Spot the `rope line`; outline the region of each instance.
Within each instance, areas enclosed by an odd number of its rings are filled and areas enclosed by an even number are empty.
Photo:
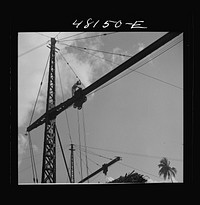
[[[121,162],[117,162],[120,164],[127,167],[132,168],[134,169],[142,172],[150,175],[155,177],[160,178],[157,176],[142,170],[129,165]],[[112,160],[113,159],[109,158],[103,156],[104,159],[105,158]],[[100,155],[93,153],[94,155],[101,156],[102,158],[102,155]],[[120,151],[120,153],[121,153],[121,152]],[[160,158],[159,157],[159,159],[160,159]],[[99,166],[100,166],[100,165],[99,164]]]
[[[35,161],[34,154],[32,146],[31,135],[30,137],[30,132],[28,132],[24,135],[28,135],[29,143],[29,147],[31,162],[33,177],[33,182],[36,183],[34,182],[38,183],[37,171]],[[38,99],[40,93],[44,78],[46,71],[47,66],[50,55],[49,53],[47,60],[43,74],[39,89],[37,95],[34,105],[30,120],[29,125],[29,127],[32,122],[33,117],[36,107],[36,106]]]
[[[71,144],[73,144],[72,141],[71,133],[70,129],[68,116],[67,113],[67,109],[65,109],[65,115],[67,123],[69,135],[69,137]],[[59,68],[58,59],[56,58],[57,61],[55,62],[57,62],[58,70],[59,77],[61,89],[62,97],[63,103],[64,101],[64,94],[62,84],[60,73]]]
[[[106,33],[92,36],[85,37],[81,38],[71,39],[63,40],[59,40],[59,42],[67,41],[71,41],[80,40],[92,38],[104,36],[110,35],[115,33],[117,32],[109,32],[111,33]]]
[[[105,87],[106,87],[111,84],[115,82],[124,77],[133,71],[134,71],[139,74],[150,78],[166,84],[182,90],[184,89],[180,87],[171,83],[165,81],[160,79],[146,74],[141,72],[137,71],[136,70],[159,56],[167,51],[182,41],[184,40],[181,40],[179,41],[173,45],[166,49],[164,49],[164,51],[160,53],[159,53],[154,57],[148,60],[141,65],[139,66],[135,69],[134,70],[132,69],[124,75],[114,80],[109,83],[108,83],[101,87],[89,94],[89,95],[96,92],[96,91],[100,90]],[[80,47],[76,46],[71,46],[67,44],[64,44],[70,47],[72,47],[76,49],[86,53],[90,55],[94,56],[102,60],[104,60],[112,64],[112,65],[116,65],[118,66],[121,65],[114,62],[103,57],[101,57],[86,51],[85,48],[83,51],[83,47],[81,50]],[[125,57],[133,57],[128,55]],[[100,50],[99,51],[100,53]]]
[[[34,32],[49,39],[49,38],[53,38],[52,37],[39,32]]]
[[[27,51],[18,55],[18,57],[21,57],[35,50],[36,50],[36,49],[41,47],[49,42],[49,40],[45,42]]]
[[[87,175],[89,175],[89,171],[91,174],[92,172],[89,168],[88,166],[88,171]],[[83,158],[82,160],[83,164],[85,164],[86,167],[86,162],[84,162]],[[84,150],[82,154],[85,156],[85,153]],[[88,182],[89,184],[89,180],[87,180]]]
[[[64,162],[68,176],[70,182],[71,182],[71,178],[67,164],[66,158],[65,157],[64,152],[61,141],[60,136],[58,132],[58,130],[56,124],[55,125],[55,129],[58,137],[59,143],[61,150],[63,156]]]
[[[133,57],[130,55],[123,54],[119,53],[116,53],[105,51],[100,50],[96,49],[92,49],[85,47],[75,46],[64,43],[60,43],[58,44],[69,46],[67,47],[77,48],[83,50],[89,50],[97,52],[105,53],[108,54],[121,56],[126,57]]]
[[[140,157],[146,157],[160,159],[164,156],[159,156],[151,155],[143,154],[139,153],[127,152],[116,150],[107,149],[99,148],[95,147],[87,146],[87,148],[92,149],[94,149],[104,151],[117,153],[129,155],[132,155]],[[169,159],[173,161],[182,161],[180,162],[184,161],[181,159],[177,159],[169,157],[166,157]],[[91,150],[88,150],[88,154],[89,152]],[[108,159],[110,159],[109,157]]]
[[[81,144],[80,128],[80,121],[79,116],[79,112],[77,109],[77,114],[78,128],[79,144],[79,150],[80,150],[82,145]],[[83,178],[82,164],[82,159],[81,150],[79,153],[80,157],[80,161],[81,175],[81,181]]]
[[[94,155],[102,158],[111,160],[113,159],[100,155],[95,153],[89,150],[88,149],[88,154]],[[94,163],[98,166],[102,166],[97,163],[93,161],[93,163]],[[85,150],[82,148],[81,149],[81,150],[84,154]],[[79,149],[78,146],[77,148]]]
[[[66,39],[76,36],[80,35],[84,33],[87,33],[85,32],[80,32],[82,33],[75,34],[70,36],[64,37],[60,39],[58,39],[58,42],[63,41],[65,39]]]
[[[160,53],[154,57],[145,62],[141,65],[140,65],[137,67],[133,69],[130,69],[128,72],[114,80],[106,84],[95,90],[91,93],[88,95],[92,95],[91,94],[96,92],[106,87],[126,76],[134,71],[135,71],[144,65],[156,58],[170,49],[182,41],[182,40],[178,42],[172,46]],[[175,85],[159,79],[143,73],[142,72],[138,72],[138,71],[136,72],[147,77],[149,77],[155,80],[159,80],[158,81],[166,84],[172,86],[181,90],[182,90],[184,89],[180,87]]]
[[[75,162],[80,178],[81,176],[81,172],[80,174],[79,166],[78,166],[76,158],[75,158]],[[77,156],[80,160],[78,153],[75,152],[74,158],[75,157],[76,157],[76,154]]]
[[[104,159],[110,160],[114,160],[112,158],[101,155],[89,150],[88,153],[92,155],[95,155]]]
[[[33,164],[33,160],[31,148],[31,141],[29,136],[28,133],[27,133],[29,141],[29,149],[30,153],[31,163],[32,173],[33,181],[35,184],[35,174]]]
[[[84,111],[84,107],[82,107],[82,116],[83,128],[84,138],[84,142],[85,156],[86,160],[85,158],[86,162],[86,169],[87,177],[89,175],[88,168],[89,170],[88,166],[87,151],[87,146],[86,137],[85,122]],[[88,178],[88,182],[89,184],[89,180]]]
[[[66,59],[61,53],[62,52],[59,52],[62,57],[71,70],[74,74],[77,79],[81,81],[77,74],[76,74],[74,70],[70,65]]]
[[[87,150],[87,148],[91,148],[87,146],[86,141],[85,121],[84,116],[84,112],[82,109],[82,116],[84,132],[84,146],[81,145],[80,130],[80,124],[79,113],[77,109],[78,123],[79,145],[80,157],[81,177],[81,181],[83,177],[82,163],[82,159],[81,152],[82,150],[85,154],[87,174],[88,176],[88,169],[89,171],[88,162],[88,158],[90,161],[92,160],[87,157],[87,153],[95,155],[103,158],[107,158],[103,156]],[[159,56],[167,51],[182,41],[183,40],[181,40],[160,53],[141,65],[133,69],[130,69],[130,71],[124,75],[118,78],[94,91],[95,92],[96,92],[126,76],[134,71],[145,76],[159,81],[169,85],[177,88],[182,90],[184,89],[180,87],[159,79],[143,73],[136,70]],[[34,155],[31,138],[29,131],[28,134],[29,140],[30,154],[32,171],[33,175],[33,179],[34,183],[38,182],[37,171],[35,162]],[[29,125],[31,124],[33,116],[35,110],[39,95],[42,85],[48,62],[49,56],[48,57],[47,62],[45,68],[40,85],[39,89],[34,106]],[[96,55],[94,55],[84,50],[91,50],[95,51],[109,54],[113,54],[122,56],[124,54],[117,54],[104,51],[97,50],[85,48],[85,47],[72,46],[65,44],[66,45],[70,47],[76,47],[76,48],[89,54],[94,56]],[[77,78],[80,80],[76,73],[75,72],[69,64],[63,55],[60,52],[60,54]],[[20,57],[44,45],[44,42],[43,44],[39,45],[36,47],[26,52],[19,55],[17,56]],[[73,39],[72,40],[78,40],[90,38],[112,34],[113,33],[108,33],[110,34],[105,34],[87,37],[83,38]],[[134,153],[129,153],[130,154],[144,157],[145,156],[147,157],[158,158],[158,156],[152,156]],[[61,79],[60,74],[58,69],[61,88],[63,100],[64,102],[64,97]],[[58,131],[56,126],[56,130],[61,148],[63,154],[63,150]],[[68,125],[68,128],[70,134],[68,118],[66,112],[65,112]],[[110,150],[112,152],[124,153],[129,154],[125,152]],[[71,180],[68,168],[66,163],[66,168],[68,172],[69,179]],[[120,162],[119,163],[132,168],[137,169],[135,168]],[[183,160],[169,158],[169,159],[177,161],[181,161]],[[69,135],[71,143],[72,143],[71,134]],[[105,149],[97,148],[92,148],[94,149],[100,149],[106,151]],[[61,32],[60,32],[55,36],[57,37]],[[128,55],[124,57],[133,57]],[[58,60],[56,57],[57,63],[58,66]],[[120,65],[113,62],[111,62],[117,65]],[[66,160],[64,157],[64,161],[66,162]],[[106,159],[111,159],[112,161],[111,157]],[[156,177],[155,175],[149,174],[151,175]],[[96,57],[102,58],[98,56],[97,55]],[[103,59],[108,61],[106,58]],[[83,148],[80,147],[85,147],[83,151]],[[68,40],[63,40],[63,41],[67,41]],[[140,170],[141,171],[145,173],[144,171]],[[71,39],[68,39],[69,42],[70,40]],[[150,173],[145,172],[148,174]],[[117,32],[112,32],[115,33]]]
[[[37,171],[35,161],[33,149],[32,144],[30,132],[28,132],[27,134],[28,136],[29,142],[29,146],[31,161],[32,173],[33,177],[33,181],[34,183],[38,183]]]
[[[59,36],[61,32],[60,32],[53,38],[58,38],[58,36]]]
[[[110,63],[111,64],[113,65],[111,66],[116,65],[120,65],[118,64],[117,64],[112,61],[100,56],[94,54],[82,49],[78,48],[73,47],[75,48],[73,49],[76,49],[86,53],[90,55],[100,59],[103,60],[104,60]]]
[[[39,89],[37,95],[35,103],[33,109],[30,120],[29,125],[30,126],[32,122],[32,120],[35,110],[38,99],[41,89],[43,82],[47,67],[50,55],[49,53],[47,60],[43,74]]]

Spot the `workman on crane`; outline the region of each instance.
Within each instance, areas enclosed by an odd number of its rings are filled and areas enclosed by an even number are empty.
[[[107,164],[103,164],[102,166],[103,170],[103,172],[106,176],[107,175],[108,169],[108,165]]]
[[[78,80],[72,87],[72,96],[74,96],[76,90],[77,91],[80,87],[81,89],[80,85],[82,84],[80,80]]]
[[[82,94],[82,87],[80,85],[82,84],[80,80],[78,80],[72,87],[72,97],[75,96],[79,98],[79,100],[74,103],[73,106],[74,108],[78,108],[79,110],[82,109],[82,105],[85,101],[86,103],[87,97],[83,95]]]

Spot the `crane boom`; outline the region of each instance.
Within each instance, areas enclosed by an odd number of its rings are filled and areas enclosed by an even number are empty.
[[[131,66],[135,64],[150,54],[177,36],[181,34],[181,32],[169,32],[151,44],[135,55],[123,63],[118,66],[114,69],[93,83],[89,86],[82,90],[82,95],[85,96],[104,84],[130,67]],[[28,127],[27,126],[27,131],[29,132],[34,129],[41,125],[45,122],[46,118],[52,119],[54,118],[66,109],[73,105],[76,101],[80,100],[77,96],[73,96],[67,100],[62,103],[61,103],[45,113]]]
[[[85,178],[80,181],[79,183],[83,183],[84,182],[90,178],[94,176],[105,169],[107,169],[107,168],[121,159],[120,157],[117,157],[110,162],[106,164],[102,165],[102,167],[91,174]]]

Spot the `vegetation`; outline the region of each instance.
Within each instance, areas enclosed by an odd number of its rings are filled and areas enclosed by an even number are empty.
[[[173,184],[172,176],[175,177],[175,175],[177,172],[176,168],[172,167],[170,167],[170,161],[166,158],[165,157],[160,160],[160,164],[157,166],[160,168],[159,172],[159,176],[163,175],[165,181],[166,180],[167,176],[169,180],[170,178]]]
[[[125,176],[121,176],[118,178],[108,183],[133,183],[135,184],[140,183],[144,183],[148,181],[143,177],[143,175],[136,173],[134,169],[130,174],[125,174]]]

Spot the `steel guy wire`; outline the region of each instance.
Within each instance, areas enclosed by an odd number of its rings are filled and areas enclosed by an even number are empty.
[[[91,93],[88,95],[92,95],[91,94],[96,92],[106,87],[126,76],[134,71],[135,71],[144,65],[156,58],[162,54],[176,45],[182,41],[182,40],[172,46],[165,50],[161,53],[160,53],[154,57],[145,62],[141,65],[133,69],[130,69],[128,72],[112,81],[107,83],[108,84],[106,84],[95,90]],[[153,79],[157,80],[168,85],[172,86],[181,90],[182,90],[184,89],[180,87],[175,85],[162,80],[151,76],[138,71],[136,72],[147,77],[149,77]]]
[[[75,34],[70,36],[64,37],[60,39],[56,40],[59,41],[57,42],[64,41],[64,39],[66,39],[76,36],[80,35],[87,32],[80,32],[82,33]]]
[[[57,42],[70,41],[81,40],[86,39],[93,38],[97,37],[110,35],[118,32],[111,32],[109,33],[105,33],[97,35],[91,36],[80,38],[74,39],[60,40]]]
[[[50,40],[49,40],[45,42],[27,51],[18,55],[18,57],[21,57],[39,48],[48,43]]]
[[[60,73],[59,69],[58,60],[56,57],[57,62],[56,60],[58,68],[58,70],[59,78],[61,87],[62,99],[64,103],[64,94],[62,84]],[[70,141],[72,145],[72,139],[70,130],[69,121],[67,114],[67,110],[65,108],[65,115],[67,123],[69,135]]]

